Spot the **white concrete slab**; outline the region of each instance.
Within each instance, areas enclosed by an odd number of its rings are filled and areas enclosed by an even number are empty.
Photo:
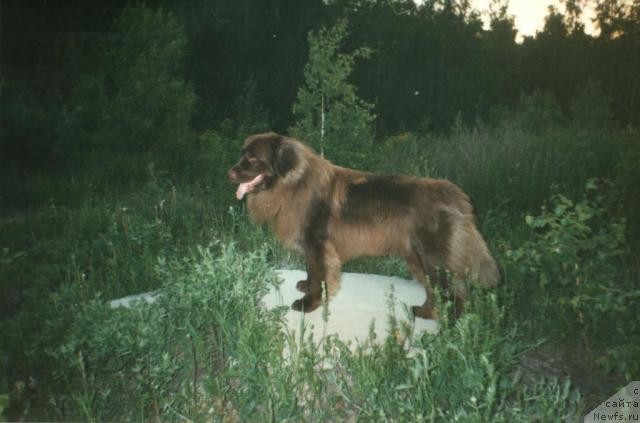
[[[154,303],[159,295],[157,292],[147,292],[149,293],[136,294],[110,301],[109,304],[111,308],[123,307],[127,308],[131,308],[135,302],[142,301],[149,303]]]
[[[298,340],[303,327],[305,341],[311,333],[315,342],[320,342],[326,336],[335,335],[344,342],[351,342],[353,346],[368,339],[372,325],[376,342],[382,342],[388,335],[390,314],[394,313],[398,322],[404,322],[409,326],[414,337],[424,332],[436,333],[438,329],[437,321],[418,318],[414,319],[410,311],[410,306],[423,304],[426,295],[423,287],[417,282],[400,278],[358,273],[343,273],[342,277],[341,288],[328,304],[328,314],[325,318],[322,307],[305,314],[290,309],[292,303],[304,295],[295,288],[298,281],[306,278],[306,272],[298,270],[276,270],[283,283],[278,287],[274,287],[261,299],[266,308],[287,307],[284,319],[286,330]],[[153,304],[159,295],[157,291],[128,296],[109,302],[110,308],[123,307],[132,307],[138,300]],[[393,310],[391,306],[391,297],[393,297]]]
[[[301,298],[303,294],[295,289],[297,281],[306,279],[306,272],[298,270],[277,270],[278,275],[285,281],[278,288],[274,287],[263,299],[265,306],[270,309],[280,306],[288,307],[285,317],[287,328],[299,338],[301,323],[304,327],[305,339],[311,332],[316,342],[328,335],[337,335],[342,341],[354,343],[368,339],[372,323],[377,342],[387,338],[389,326],[389,316],[391,312],[390,295],[394,298],[393,311],[398,322],[405,322],[412,327],[414,337],[425,331],[436,334],[438,328],[437,321],[411,317],[410,306],[420,305],[424,302],[426,295],[423,287],[415,281],[400,278],[368,274],[350,273],[343,273],[340,289],[328,304],[328,317],[325,322],[322,307],[305,314],[290,309],[290,305],[297,299]]]

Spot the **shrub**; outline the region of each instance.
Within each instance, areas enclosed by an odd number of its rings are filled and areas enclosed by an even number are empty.
[[[526,216],[526,224],[536,232],[533,238],[517,248],[506,251],[507,261],[522,279],[523,283],[536,284],[523,289],[526,301],[533,303],[532,313],[545,315],[547,324],[541,328],[562,337],[577,330],[587,349],[606,347],[607,351],[598,361],[606,369],[621,371],[629,380],[640,371],[636,358],[640,352],[638,348],[640,336],[638,314],[634,312],[640,305],[640,290],[634,284],[625,262],[628,258],[624,221],[611,215],[606,208],[608,185],[591,179],[586,185],[586,196],[577,203],[562,195],[555,195],[539,216]]]
[[[542,133],[551,129],[555,129],[563,122],[564,118],[562,110],[556,98],[550,93],[536,90],[530,95],[521,97],[516,110],[516,120],[525,128],[536,133]]]
[[[611,99],[596,82],[589,80],[581,90],[574,96],[573,101],[570,107],[570,113],[574,124],[589,131],[603,132],[609,130],[615,126],[614,116]]]
[[[233,380],[237,373],[253,378],[241,388],[249,391],[267,389],[262,383],[254,384],[268,368],[255,360],[270,357],[274,366],[281,355],[284,339],[273,324],[274,315],[267,313],[256,304],[269,282],[276,278],[266,265],[263,255],[240,255],[231,245],[222,247],[219,254],[201,248],[189,258],[173,261],[160,260],[157,270],[166,282],[156,303],[152,305],[138,304],[131,309],[110,309],[101,298],[90,301],[72,317],[67,333],[47,350],[57,364],[54,370],[57,388],[51,399],[56,414],[65,419],[80,419],[89,421],[138,420],[178,420],[184,415],[197,419],[210,419],[232,407],[251,406],[247,404],[229,405],[228,388],[241,382]]]

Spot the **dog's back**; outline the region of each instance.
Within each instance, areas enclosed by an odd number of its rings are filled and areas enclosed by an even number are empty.
[[[461,277],[470,276],[485,286],[495,285],[498,278],[497,267],[482,237],[475,226],[472,208],[467,195],[457,186],[446,180],[397,176],[362,175],[345,184],[344,200],[341,207],[333,216],[333,234],[342,258],[349,259],[364,255],[399,255],[405,257],[418,255],[422,266],[427,275],[446,269]]]

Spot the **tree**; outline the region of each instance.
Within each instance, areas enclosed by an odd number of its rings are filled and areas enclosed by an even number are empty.
[[[566,13],[565,14],[566,25],[570,29],[571,33],[584,33],[585,26],[581,21],[582,14],[585,3],[585,0],[563,0],[563,5],[564,3]]]
[[[240,138],[244,138],[252,133],[265,132],[269,129],[269,123],[270,121],[269,114],[260,100],[258,94],[258,87],[255,79],[251,77],[246,82],[242,91],[236,100],[233,113],[236,118],[236,131]]]
[[[481,97],[483,101],[479,105],[481,110],[489,111],[488,109],[502,103],[511,105],[516,101],[518,93],[517,89],[516,66],[517,49],[516,38],[517,33],[514,16],[508,13],[508,0],[493,0],[489,8],[490,30],[483,32],[481,45],[480,45],[483,64],[478,67],[478,78],[481,88]]]
[[[604,0],[599,2],[598,2],[595,8],[596,12],[596,17],[595,21],[601,31],[600,36],[601,38],[608,39],[618,36],[621,29],[621,25],[624,20],[625,14],[625,3],[619,0]]]
[[[299,89],[293,109],[297,122],[291,130],[292,134],[303,139],[319,150],[321,154],[327,153],[328,157],[344,164],[357,165],[371,142],[371,127],[375,117],[371,111],[374,106],[359,98],[356,93],[356,87],[348,82],[357,58],[368,58],[372,51],[361,47],[350,53],[341,53],[347,33],[347,20],[341,19],[332,27],[309,32],[309,59],[304,68],[304,84]]]
[[[548,8],[548,13],[545,19],[544,27],[542,33],[539,33],[539,37],[545,37],[553,39],[555,41],[566,38],[568,34],[567,24],[565,20],[565,16],[554,6],[550,5]]]
[[[114,35],[108,43],[100,60],[99,72],[85,76],[77,86],[67,105],[61,131],[68,134],[65,147],[71,151],[79,151],[84,160],[88,155],[113,167],[110,172],[126,172],[138,167],[147,159],[157,161],[159,165],[168,169],[175,169],[188,161],[193,138],[190,123],[195,104],[195,94],[182,77],[182,66],[187,41],[182,27],[174,15],[161,9],[151,9],[141,5],[126,7],[116,22]],[[114,157],[122,158],[122,162],[118,164]]]
[[[176,14],[184,24],[189,42],[186,61],[186,77],[193,85],[199,100],[193,124],[198,131],[210,128],[213,122],[229,118],[235,120],[239,118],[233,114],[238,97],[246,93],[245,82],[255,80],[257,97],[269,112],[270,128],[281,130],[291,125],[291,110],[298,88],[303,82],[302,70],[307,58],[307,37],[309,30],[320,28],[329,15],[330,9],[323,0],[216,1],[204,0],[177,1],[172,0],[160,0],[162,5]]]

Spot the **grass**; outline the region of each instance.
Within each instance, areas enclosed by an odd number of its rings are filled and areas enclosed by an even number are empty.
[[[374,148],[370,168],[384,174],[405,168],[408,173],[451,178],[470,194],[478,212],[478,223],[505,272],[504,284],[492,294],[473,294],[467,315],[456,323],[443,321],[439,335],[424,335],[411,349],[391,337],[379,345],[353,351],[334,338],[320,344],[307,342],[286,360],[281,351],[296,344],[278,328],[279,315],[256,306],[260,294],[274,279],[273,268],[304,266],[301,260],[277,243],[268,229],[250,225],[244,205],[233,201],[233,189],[222,181],[197,180],[176,182],[147,168],[145,183],[122,189],[71,183],[72,196],[66,201],[62,181],[53,189],[38,177],[34,183],[16,179],[8,199],[28,190],[27,204],[37,205],[16,212],[5,205],[0,218],[0,280],[2,372],[0,394],[10,396],[3,416],[13,419],[81,420],[306,421],[563,421],[569,416],[580,416],[591,403],[568,381],[521,377],[521,362],[540,340],[541,328],[552,328],[576,335],[546,338],[550,343],[576,345],[585,352],[579,324],[570,319],[563,323],[550,318],[567,303],[537,300],[569,298],[573,288],[551,270],[565,271],[566,280],[575,280],[573,272],[547,252],[548,245],[537,238],[545,228],[526,226],[525,215],[536,215],[555,190],[578,200],[589,177],[620,179],[621,170],[607,165],[630,144],[626,133],[584,134],[568,127],[541,133],[506,124],[500,127],[457,128],[450,137],[408,134]],[[574,260],[590,272],[581,274],[596,286],[610,278],[629,288],[622,304],[618,297],[584,290],[603,307],[594,318],[623,317],[638,304],[633,289],[638,277],[630,271],[632,255],[624,240],[618,271],[598,260],[598,252],[577,250]],[[629,332],[628,344],[622,341],[623,323],[615,323],[616,340],[588,332],[596,356],[600,343],[615,341],[619,354],[594,365],[613,376],[614,384],[640,375],[625,346],[635,343],[636,332]],[[159,304],[113,311],[106,308],[106,300],[155,289],[166,292]],[[346,266],[345,270],[409,276],[401,259],[361,259]],[[530,269],[536,254],[551,258],[544,267],[559,289],[535,282],[542,272]],[[632,185],[628,180],[606,193],[626,204],[625,188]],[[613,200],[600,207],[619,218],[621,210]],[[597,230],[576,241],[597,243]],[[508,255],[522,247],[527,261]],[[588,227],[603,228],[604,216]],[[633,216],[637,209],[626,207],[624,216]],[[553,233],[558,237],[574,225]]]
[[[568,387],[546,382],[529,387],[513,377],[519,354],[524,348],[514,327],[509,326],[495,296],[475,295],[468,314],[456,324],[443,320],[439,335],[424,335],[411,350],[392,337],[381,345],[371,344],[354,352],[334,337],[324,341],[320,349],[311,339],[297,348],[294,340],[278,329],[279,314],[255,306],[268,285],[276,280],[264,250],[248,255],[240,252],[234,244],[221,244],[213,248],[200,248],[182,259],[159,261],[156,271],[164,281],[161,298],[154,305],[140,304],[132,309],[110,310],[101,297],[86,302],[69,311],[66,301],[77,296],[78,286],[68,286],[52,298],[48,318],[50,335],[46,355],[55,365],[50,382],[55,385],[38,415],[50,419],[94,421],[130,420],[251,421],[340,421],[349,419],[411,421],[506,421],[558,420],[579,411],[579,398]],[[286,347],[290,354],[282,355]]]

